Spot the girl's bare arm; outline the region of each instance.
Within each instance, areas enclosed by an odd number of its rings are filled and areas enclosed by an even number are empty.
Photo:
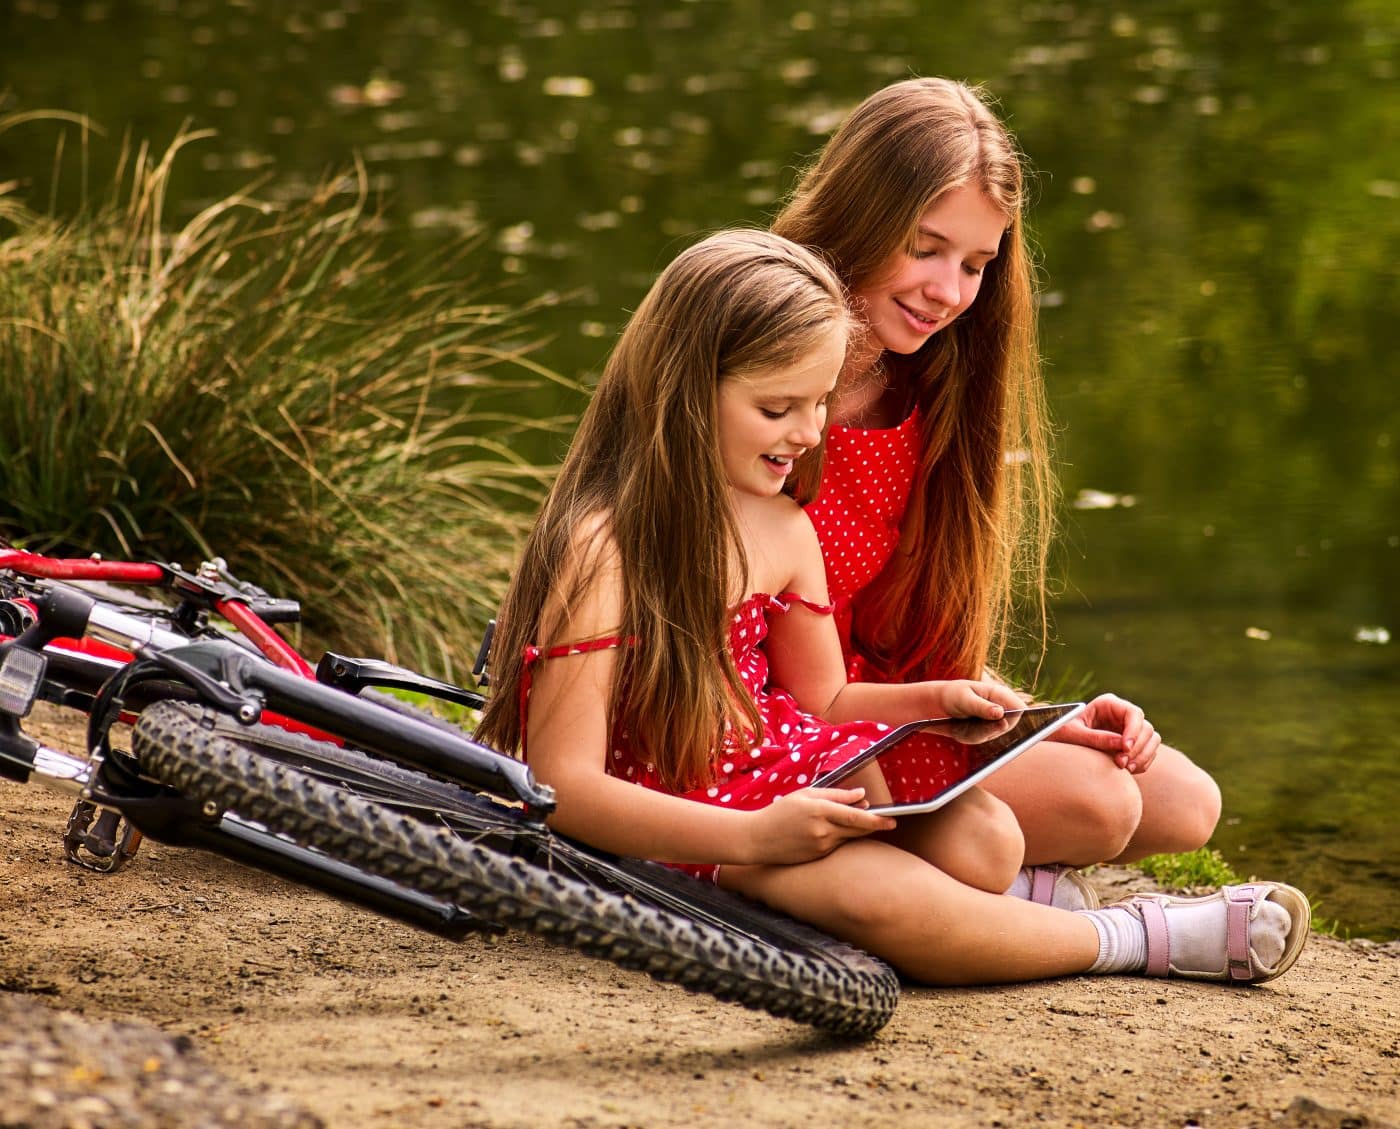
[[[610,749],[607,713],[609,690],[617,669],[617,651],[605,650],[542,661],[537,667],[529,700],[527,725],[529,761],[539,780],[557,789],[559,804],[549,823],[560,831],[616,853],[676,862],[719,863],[799,862],[824,855],[845,839],[892,827],[892,821],[855,807],[865,794],[859,789],[805,790],[757,812],[735,811],[658,792],[610,775],[605,769]],[[615,567],[603,567],[572,612],[568,627],[574,638],[591,638],[615,633],[620,620],[621,584]]]
[[[856,720],[876,720],[892,725],[915,720],[947,716],[997,718],[1007,709],[1019,709],[1023,703],[1009,688],[990,679],[937,681],[899,684],[847,683],[838,633],[833,618],[795,608],[786,614],[770,617],[767,651],[773,683],[789,691],[804,709],[834,723]],[[815,532],[804,512],[798,510],[772,523],[771,541],[766,542],[766,559],[783,561],[787,576],[781,587],[819,603],[827,600],[825,570]]]

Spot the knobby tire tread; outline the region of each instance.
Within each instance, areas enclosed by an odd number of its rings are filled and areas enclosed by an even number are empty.
[[[523,931],[665,981],[849,1037],[869,1037],[885,1025],[897,1001],[898,982],[893,972],[875,958],[788,919],[777,942],[685,915],[548,869],[537,860],[511,850],[509,837],[465,836],[307,773],[201,726],[186,707],[157,702],[142,713],[133,735],[133,750],[145,771],[182,794],[262,824],[267,829],[377,876],[451,903],[482,920]],[[645,868],[652,867],[671,904],[687,882],[696,887],[697,904],[735,898],[653,864],[639,863],[628,881],[645,887]],[[473,810],[496,809],[501,827],[521,821],[520,811],[479,799]],[[754,920],[776,917],[753,905]],[[385,765],[397,773],[419,776],[402,766]],[[454,787],[425,777],[432,786]]]

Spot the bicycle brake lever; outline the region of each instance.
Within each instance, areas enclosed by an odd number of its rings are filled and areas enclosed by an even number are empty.
[[[422,693],[428,696],[452,702],[475,709],[482,709],[486,698],[480,693],[415,672],[381,660],[365,658],[353,658],[326,651],[316,667],[316,681],[356,694],[366,687],[394,687]]]
[[[171,672],[193,687],[201,698],[214,707],[231,714],[243,724],[252,724],[258,721],[262,714],[262,703],[258,698],[241,694],[190,664],[184,662],[169,652],[156,651],[142,647],[135,651],[138,657]]]

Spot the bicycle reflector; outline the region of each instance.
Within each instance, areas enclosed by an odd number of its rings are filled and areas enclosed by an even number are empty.
[[[20,647],[11,647],[5,651],[0,663],[0,712],[19,718],[26,716],[32,707],[41,687],[47,663],[46,655]]]

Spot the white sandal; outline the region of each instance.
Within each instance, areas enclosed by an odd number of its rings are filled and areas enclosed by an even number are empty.
[[[1093,910],[1099,908],[1100,900],[1096,891],[1076,868],[1059,864],[1023,867],[1021,872],[1028,880],[1029,888],[1025,899],[1036,903],[1071,910]]]
[[[1308,899],[1298,889],[1281,883],[1261,882],[1225,887],[1205,897],[1186,898],[1160,894],[1136,894],[1114,903],[1111,908],[1121,908],[1137,916],[1145,928],[1147,941],[1146,975],[1183,977],[1253,984],[1273,979],[1290,969],[1305,946],[1310,930],[1311,911]],[[1175,962],[1168,912],[1175,908],[1198,905],[1223,900],[1226,918],[1226,942],[1220,967],[1185,967]],[[1251,944],[1251,927],[1265,901],[1271,901],[1287,911],[1291,922],[1282,954],[1273,966],[1264,966]]]

